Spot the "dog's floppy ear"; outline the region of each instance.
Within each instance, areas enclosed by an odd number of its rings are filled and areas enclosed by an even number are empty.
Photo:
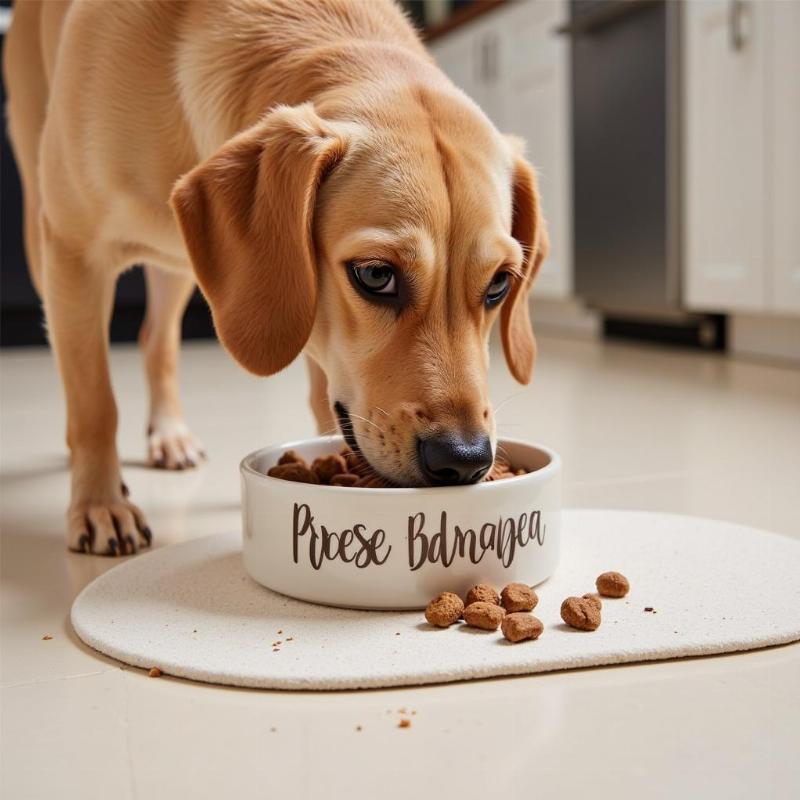
[[[521,155],[522,143],[512,139],[512,148],[515,152],[513,166],[512,189],[512,235],[522,246],[524,255],[522,280],[517,280],[501,309],[501,334],[506,359],[511,373],[518,382],[526,385],[531,379],[536,352],[536,346],[529,314],[528,301],[528,292],[535,277],[549,250],[549,241],[541,211],[534,169]]]
[[[210,304],[218,338],[240,364],[257,375],[270,375],[284,368],[301,352],[311,332],[316,312],[317,281],[312,222],[318,185],[342,157],[346,147],[345,137],[317,115],[311,103],[294,107],[278,106],[254,125],[227,142],[217,153],[181,178],[173,190],[171,201],[201,289]]]

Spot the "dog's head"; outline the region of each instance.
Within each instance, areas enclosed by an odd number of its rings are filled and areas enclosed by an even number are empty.
[[[200,285],[211,306],[219,338],[237,361],[255,374],[270,375],[288,365],[304,348],[327,375],[329,400],[347,438],[380,474],[399,485],[470,483],[481,479],[491,466],[495,447],[495,426],[487,385],[489,331],[499,315],[504,352],[515,379],[527,384],[533,369],[535,345],[528,313],[527,292],[548,247],[532,168],[520,155],[518,143],[499,134],[473,104],[457,91],[419,90],[393,98],[382,113],[361,124],[330,119],[310,105],[277,108],[179,181],[171,197]]]

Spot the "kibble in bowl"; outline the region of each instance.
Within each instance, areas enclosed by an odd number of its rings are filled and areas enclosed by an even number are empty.
[[[546,447],[507,439],[498,443],[515,469],[526,473],[465,486],[398,488],[373,475],[361,472],[358,454],[347,450],[341,437],[321,437],[271,446],[248,455],[241,463],[244,566],[257,582],[284,595],[322,604],[365,609],[424,609],[432,597],[445,588],[463,599],[478,580],[499,588],[515,583],[533,586],[549,578],[557,565],[560,547],[560,458]]]

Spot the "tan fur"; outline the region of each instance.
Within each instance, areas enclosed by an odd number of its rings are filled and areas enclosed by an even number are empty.
[[[35,283],[40,290],[66,393],[73,479],[67,543],[111,554],[146,542],[142,513],[123,496],[115,444],[116,412],[107,366],[107,328],[116,276],[135,262],[147,264],[149,309],[141,338],[151,391],[150,460],[176,468],[196,463],[201,449],[184,424],[175,381],[181,315],[195,277],[209,300],[219,336],[234,357],[257,374],[272,374],[305,350],[312,380],[312,404],[320,429],[330,429],[335,399],[348,405],[362,451],[377,470],[398,483],[419,484],[416,435],[446,430],[495,432],[486,383],[488,334],[498,311],[485,312],[481,298],[495,270],[504,265],[520,276],[500,315],[505,353],[514,376],[525,383],[530,377],[535,352],[525,296],[546,248],[533,171],[475,105],[438,70],[403,15],[389,0],[234,0],[227,2],[27,2],[18,4],[5,50],[10,129],[25,188],[26,244]],[[399,316],[356,295],[345,274],[347,261],[383,257],[402,270],[414,287],[413,303]]]

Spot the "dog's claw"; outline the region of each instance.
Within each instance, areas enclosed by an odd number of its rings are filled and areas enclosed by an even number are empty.
[[[145,527],[141,532],[146,544],[146,546],[150,546],[152,542],[153,536],[151,529],[149,527]]]
[[[186,426],[182,419],[167,418],[159,420],[156,424],[151,424],[148,429],[148,454],[149,462],[156,468],[180,471],[196,467],[200,461],[203,448],[201,444]]]
[[[146,519],[140,510],[128,500],[121,497],[121,494],[104,501],[91,501],[72,505],[68,514],[68,548],[74,552],[114,557],[136,553],[140,542],[144,542],[146,537],[143,532],[147,525]]]

